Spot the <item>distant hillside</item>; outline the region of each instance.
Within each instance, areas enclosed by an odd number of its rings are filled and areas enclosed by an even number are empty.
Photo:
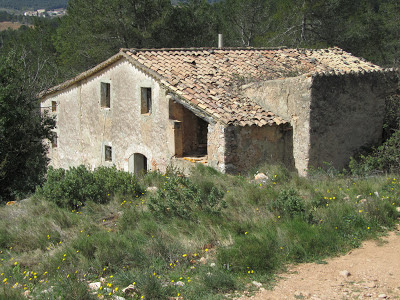
[[[5,8],[19,10],[24,10],[49,9],[62,8],[67,6],[67,4],[68,0],[0,0],[0,8]]]
[[[0,8],[12,9],[19,10],[28,10],[47,9],[64,8],[67,6],[68,0],[0,0]],[[171,0],[172,3],[175,4],[179,2],[184,2],[187,0]],[[214,3],[222,0],[208,0],[209,3]]]

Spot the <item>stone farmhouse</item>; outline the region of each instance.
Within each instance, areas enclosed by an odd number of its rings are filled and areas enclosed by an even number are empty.
[[[233,173],[246,172],[264,163],[282,163],[305,176],[310,167],[324,166],[325,161],[340,169],[348,163],[349,157],[362,147],[379,143],[381,139],[386,97],[397,88],[396,73],[367,62],[337,48],[317,50],[280,48],[274,49],[239,48],[191,49],[124,49],[99,65],[43,93],[41,97],[41,108],[57,116],[56,138],[50,143],[49,154],[52,166],[66,168],[83,164],[93,167],[114,165],[118,168],[135,173],[145,170],[164,170],[171,165],[184,169],[195,162],[204,163],[220,171]]]

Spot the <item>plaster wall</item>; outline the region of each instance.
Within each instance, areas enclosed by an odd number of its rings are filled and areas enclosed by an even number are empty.
[[[129,170],[129,158],[135,153],[141,153],[147,157],[149,169],[159,169],[164,172],[170,162],[170,158],[175,154],[173,124],[169,118],[169,107],[164,90],[159,84],[146,74],[135,68],[125,60],[120,60],[97,74],[73,86],[66,90],[50,96],[42,101],[42,107],[51,106],[51,101],[57,101],[57,121],[58,147],[50,150],[51,164],[55,167],[67,168],[73,166],[84,164],[94,168],[102,165],[109,166],[114,165],[120,169]],[[150,114],[141,114],[141,87],[152,88],[152,109]],[[100,104],[100,86],[102,82],[110,83],[111,91],[111,103],[110,108],[103,108]],[[112,163],[104,160],[104,145],[112,146]]]
[[[256,102],[266,109],[276,114],[290,123],[292,127],[293,147],[293,153],[286,152],[288,156],[284,161],[289,161],[293,158],[295,167],[300,175],[306,175],[306,171],[309,167],[310,131],[310,113],[312,77],[305,75],[296,77],[258,82],[245,87],[243,91],[244,95]]]
[[[335,168],[343,168],[348,164],[350,156],[354,155],[362,146],[370,146],[380,144],[382,137],[382,132],[385,110],[385,97],[396,89],[397,83],[395,78],[389,74],[376,73],[349,74],[338,76],[318,76],[314,78],[312,85],[312,100],[310,114],[310,165],[314,167],[323,167],[325,162],[332,164]]]

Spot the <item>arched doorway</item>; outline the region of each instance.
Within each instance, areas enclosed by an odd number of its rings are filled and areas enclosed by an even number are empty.
[[[129,160],[128,165],[129,172],[133,173],[136,175],[144,174],[147,173],[148,169],[147,157],[142,154],[138,153],[134,153],[134,154],[130,156]]]

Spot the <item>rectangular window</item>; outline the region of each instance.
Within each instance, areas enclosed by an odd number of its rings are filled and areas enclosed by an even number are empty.
[[[151,88],[141,88],[141,114],[149,114],[151,113],[152,99],[152,92]]]
[[[58,139],[57,134],[54,134],[51,139],[51,144],[52,148],[57,148],[58,144]]]
[[[57,112],[57,102],[56,101],[52,101],[51,104],[52,112]]]
[[[113,162],[112,161],[112,147],[110,146],[105,145],[104,151],[105,155],[105,161]]]
[[[101,85],[101,99],[100,103],[102,108],[110,108],[110,83],[106,83],[102,82]]]

